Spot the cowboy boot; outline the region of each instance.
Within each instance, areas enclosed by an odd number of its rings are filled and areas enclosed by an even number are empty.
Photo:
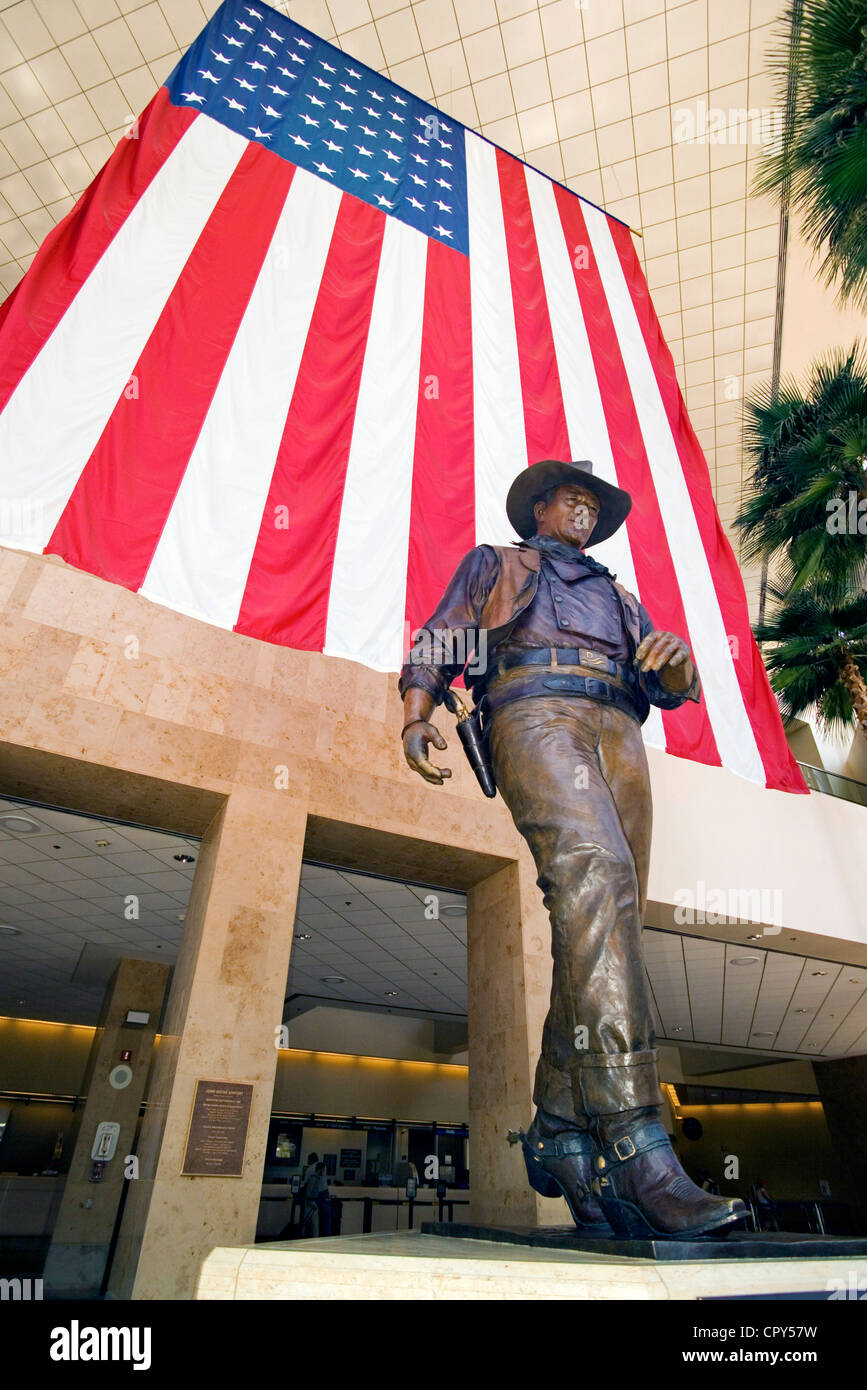
[[[591,1184],[605,1215],[619,1237],[688,1239],[724,1230],[744,1220],[749,1212],[741,1199],[713,1195],[696,1186],[686,1174],[674,1152],[660,1119],[660,1106],[645,1107],[596,1117],[592,1124],[594,1178]]]
[[[578,1232],[589,1235],[612,1235],[611,1229],[598,1202],[591,1191],[592,1171],[592,1138],[589,1131],[577,1129],[557,1116],[549,1114],[539,1107],[528,1132],[510,1132],[507,1137],[510,1144],[521,1142],[530,1186],[545,1197],[564,1196]]]

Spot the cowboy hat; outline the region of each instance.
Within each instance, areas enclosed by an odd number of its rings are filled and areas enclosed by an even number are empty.
[[[506,501],[506,509],[509,521],[523,539],[528,539],[535,534],[537,525],[533,507],[551,488],[567,484],[579,485],[596,496],[600,508],[596,525],[587,545],[594,545],[606,539],[616,531],[625,520],[632,506],[632,498],[628,492],[593,475],[593,464],[589,461],[568,461],[544,460],[523,470],[512,483]]]

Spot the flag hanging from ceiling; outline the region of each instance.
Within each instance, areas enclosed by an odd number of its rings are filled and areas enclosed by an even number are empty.
[[[805,791],[752,635],[740,571],[716,513],[706,462],[689,422],[628,227],[267,6],[226,0],[68,216],[46,239],[26,276],[0,310],[0,542],[50,554],[188,615],[261,639],[395,670],[463,554],[478,542],[509,543],[505,493],[519,470],[545,458],[589,458],[598,474],[632,493],[628,525],[593,551],[642,600],[657,626],[683,634],[695,652],[705,698],[672,714],[654,710],[644,729],[648,743],[782,790]]]

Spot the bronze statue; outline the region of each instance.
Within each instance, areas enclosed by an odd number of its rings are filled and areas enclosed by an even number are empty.
[[[693,1184],[680,1165],[661,1122],[657,1058],[642,949],[651,831],[651,796],[641,727],[651,703],[667,710],[700,698],[699,680],[686,643],[675,634],[655,630],[645,609],[584,547],[607,538],[624,522],[632,504],[630,494],[594,476],[591,462],[543,461],[523,471],[509,489],[506,512],[522,541],[511,547],[479,545],[463,558],[429,622],[416,637],[399,680],[406,720],[402,734],[406,760],[426,781],[439,786],[451,772],[430,762],[427,749],[448,746],[430,719],[475,644],[476,658],[465,671],[489,752],[493,779],[533,854],[552,930],[553,985],[534,1088],[535,1116],[528,1131],[509,1138],[522,1144],[530,1185],[543,1196],[565,1196],[577,1228],[586,1233],[689,1238],[736,1224],[747,1215],[743,1202],[710,1194]]]

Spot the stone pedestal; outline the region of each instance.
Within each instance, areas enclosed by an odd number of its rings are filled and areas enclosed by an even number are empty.
[[[124,1184],[132,1181],[125,1158],[131,1152],[169,973],[168,965],[129,958],[120,963],[108,987],[83,1086],[87,1098],[75,1142],[69,1172],[43,1275],[45,1287],[51,1297],[97,1295],[101,1288]],[[100,1181],[91,1181],[93,1161],[90,1155],[100,1121],[119,1122],[120,1128],[115,1155],[105,1166]],[[121,1051],[130,1051],[131,1082],[120,1091],[110,1084],[109,1075],[121,1061]],[[145,1027],[130,1027],[124,1023],[129,1010],[147,1013],[150,1019]]]
[[[867,1259],[807,1253],[786,1260],[769,1256],[743,1261],[725,1257],[710,1261],[698,1255],[684,1261],[634,1260],[615,1255],[412,1233],[364,1235],[212,1250],[203,1266],[194,1297],[204,1300],[339,1301],[528,1301],[629,1302],[767,1297],[810,1298],[846,1297],[847,1287],[862,1287],[867,1274]]]

